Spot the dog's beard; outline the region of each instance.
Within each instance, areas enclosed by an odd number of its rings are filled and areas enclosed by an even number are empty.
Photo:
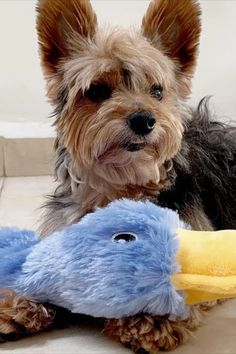
[[[120,187],[129,185],[138,186],[145,186],[149,184],[159,184],[161,177],[160,169],[166,160],[162,154],[158,150],[158,146],[151,144],[139,142],[129,142],[129,143],[113,145],[106,150],[96,159],[94,161],[91,169],[88,173],[88,177],[91,181],[91,176],[95,176],[95,183],[94,187],[96,187],[96,175],[100,179],[107,182],[108,184],[120,186]]]
[[[117,149],[110,150],[106,156],[107,157],[103,156],[102,160],[95,161],[92,169],[92,173],[99,177],[103,180],[113,185],[121,186],[134,185],[144,186],[149,183],[153,183],[157,184],[160,179],[160,175],[158,162],[155,157],[150,154],[144,149],[139,151],[131,152],[121,148],[115,148]],[[90,172],[89,176],[92,174]]]
[[[163,129],[161,128],[149,136],[146,137],[136,136],[125,130],[120,130],[120,133],[116,133],[110,134],[111,140],[107,139],[106,143],[96,141],[92,148],[92,156],[95,156],[89,174],[92,172],[107,182],[116,185],[123,186],[128,185],[145,186],[151,183],[152,184],[158,185],[162,177],[161,169],[165,163],[176,155],[180,148],[182,135],[182,126],[179,122],[179,129],[175,129],[170,124],[169,128]],[[109,137],[109,134],[103,135]]]

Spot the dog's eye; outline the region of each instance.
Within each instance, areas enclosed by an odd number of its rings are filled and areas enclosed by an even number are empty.
[[[137,240],[137,236],[133,233],[127,232],[120,232],[122,233],[117,233],[112,236],[113,243],[114,242],[119,243],[123,243],[135,241]]]
[[[163,90],[162,86],[158,84],[154,84],[151,89],[151,95],[156,98],[160,101],[162,100],[163,96]]]
[[[93,84],[88,88],[90,89],[86,90],[85,95],[87,97],[92,101],[95,102],[101,102],[106,100],[110,98],[112,93],[112,89],[106,84]]]

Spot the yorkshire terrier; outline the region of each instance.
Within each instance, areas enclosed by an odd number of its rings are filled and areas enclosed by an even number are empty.
[[[201,27],[199,3],[195,0],[152,0],[144,16],[140,30],[126,30],[116,27],[100,28],[89,0],[39,0],[37,26],[42,64],[47,84],[48,97],[55,108],[55,124],[57,132],[56,149],[57,153],[56,176],[60,184],[46,206],[46,211],[41,230],[43,236],[75,222],[98,206],[104,206],[113,200],[124,197],[138,199],[149,199],[156,203],[178,210],[181,218],[195,229],[209,230],[236,227],[236,216],[234,210],[236,195],[236,129],[211,119],[207,105],[207,100],[203,100],[196,111],[192,111],[185,102],[191,91],[191,83],[197,60]],[[184,342],[201,321],[201,313],[211,305],[194,306],[188,320],[172,322],[166,318],[141,314],[134,317],[108,321],[105,326],[108,333],[136,351],[142,350],[155,354],[159,349],[170,350]],[[32,304],[32,300],[19,298],[12,294],[2,300],[0,311],[0,331],[6,336],[15,331],[16,325],[23,327],[25,332],[42,329],[53,322],[53,314],[46,305],[43,317],[42,304]],[[31,322],[24,325],[28,300]],[[8,315],[14,303],[18,318]],[[22,301],[24,305],[22,311],[18,304]],[[12,328],[5,323],[13,324]]]

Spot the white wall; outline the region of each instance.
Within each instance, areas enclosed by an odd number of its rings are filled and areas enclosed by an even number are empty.
[[[35,29],[35,0],[0,0],[0,121],[41,121],[46,122],[51,109],[47,103],[44,93],[44,85],[40,68],[37,50],[37,39]],[[203,95],[214,95],[215,110],[229,117],[236,118],[236,1],[220,0],[206,0],[201,1],[203,12],[203,31],[199,64],[194,83],[193,102],[197,102]],[[143,14],[149,2],[148,0],[93,0],[92,2],[101,22],[110,22],[127,26],[140,23]]]

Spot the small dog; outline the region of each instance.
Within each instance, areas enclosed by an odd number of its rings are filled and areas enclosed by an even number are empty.
[[[125,30],[115,27],[100,28],[89,0],[39,0],[37,26],[42,64],[47,84],[48,96],[55,109],[57,135],[56,148],[57,153],[56,172],[59,185],[51,199],[46,205],[46,213],[41,230],[43,236],[75,222],[98,206],[104,206],[113,200],[124,197],[136,199],[149,199],[161,205],[178,210],[182,218],[195,229],[236,228],[236,217],[234,211],[236,196],[236,129],[212,120],[207,107],[207,100],[203,100],[196,112],[189,109],[185,102],[191,91],[191,83],[197,60],[201,27],[199,3],[195,0],[154,0],[150,3],[139,30]],[[208,305],[193,307],[191,316],[187,321],[172,322],[165,318],[155,318],[145,315],[107,322],[107,332],[136,350],[142,348],[153,354],[160,349],[169,350],[184,342],[200,323],[201,313]],[[46,323],[53,322],[50,312],[45,308]],[[43,322],[35,309],[37,326],[39,321]],[[18,301],[11,295],[10,300]],[[2,318],[0,312],[0,332]]]

